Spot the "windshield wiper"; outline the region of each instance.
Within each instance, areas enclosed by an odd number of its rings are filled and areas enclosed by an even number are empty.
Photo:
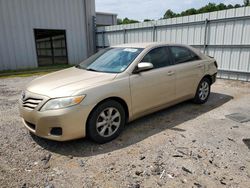
[[[76,65],[75,67],[81,69],[86,69],[83,67],[79,64],[80,65]]]
[[[79,65],[74,66],[77,68],[86,70],[96,72],[101,72],[99,71],[91,68],[87,68],[87,69]]]
[[[96,72],[100,72],[100,71],[90,68],[89,68],[85,70]]]

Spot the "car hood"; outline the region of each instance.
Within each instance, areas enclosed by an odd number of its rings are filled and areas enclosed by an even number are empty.
[[[117,74],[105,73],[89,71],[72,67],[74,68],[71,68],[60,71],[43,76],[34,80],[27,86],[27,90],[30,92],[38,94],[47,96],[51,98],[71,96],[75,93],[102,83],[111,81],[115,78]]]

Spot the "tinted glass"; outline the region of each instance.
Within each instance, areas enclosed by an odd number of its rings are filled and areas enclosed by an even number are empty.
[[[192,61],[198,60],[200,59],[195,53],[188,49],[184,47],[170,47],[170,50],[173,56],[174,60],[176,64]]]
[[[79,68],[85,69],[87,70],[100,72],[117,73],[123,72],[134,60],[142,51],[144,49],[138,48],[110,48],[103,50],[94,55],[77,66]]]
[[[158,68],[165,67],[171,65],[171,61],[168,54],[168,50],[167,47],[159,47],[161,48],[157,48],[152,50],[145,56],[141,62],[149,62],[153,64],[154,66],[154,68]]]

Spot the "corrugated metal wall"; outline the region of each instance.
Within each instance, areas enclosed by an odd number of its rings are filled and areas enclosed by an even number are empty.
[[[68,57],[70,64],[77,64],[86,58],[88,54],[88,48],[87,39],[88,39],[87,35],[86,22],[90,22],[95,13],[95,3],[91,0],[0,0],[0,70],[17,69],[21,69],[35,67],[37,66],[37,59],[34,33],[34,29],[59,29],[66,30]],[[86,20],[86,15],[89,17]],[[92,27],[91,23],[88,24],[93,28]],[[86,12],[85,9],[85,2],[86,6]],[[92,42],[93,39],[89,38]],[[93,33],[92,29],[91,33]]]
[[[100,48],[106,47],[123,43],[146,42],[150,42],[154,41],[161,42],[186,44],[194,46],[209,55],[215,57],[218,62],[220,71],[218,76],[222,78],[250,81],[250,7],[245,7],[243,8],[231,9],[223,11],[213,12],[209,13],[163,20],[125,25],[121,25],[105,27],[99,27],[97,31],[97,47]]]

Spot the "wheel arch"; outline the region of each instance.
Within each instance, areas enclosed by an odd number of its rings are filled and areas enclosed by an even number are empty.
[[[210,81],[210,85],[212,85],[213,81],[212,76],[208,74],[204,76],[201,80],[204,80],[202,79],[206,78]]]
[[[118,97],[112,96],[114,97],[109,97],[102,100],[96,104],[89,114],[87,120],[87,124],[88,122],[90,117],[94,110],[101,104],[107,101],[108,101],[112,100],[117,102],[121,104],[125,111],[126,121],[127,123],[129,119],[129,117],[130,115],[128,106],[125,100],[119,97]]]

